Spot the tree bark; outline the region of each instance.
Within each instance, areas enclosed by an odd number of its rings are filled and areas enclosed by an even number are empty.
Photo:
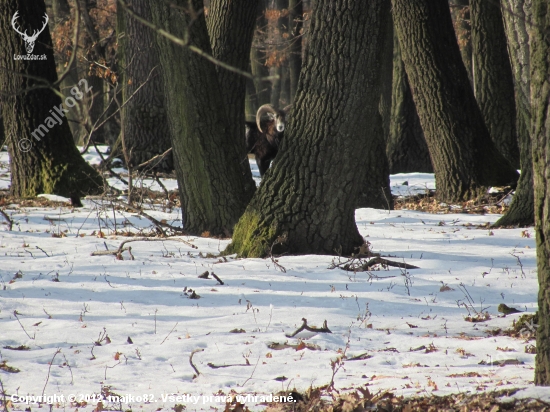
[[[533,225],[535,220],[534,210],[533,166],[530,128],[531,124],[530,103],[530,75],[529,46],[529,32],[532,21],[531,0],[502,0],[505,27],[514,81],[516,109],[516,128],[519,141],[520,153],[521,175],[509,209],[504,216],[495,223],[494,227],[505,226],[526,226]]]
[[[408,79],[401,56],[398,38],[394,35],[393,71],[391,111],[390,124],[386,149],[391,174],[418,172],[433,173],[433,169],[428,148],[413,99]]]
[[[258,4],[258,0],[239,1],[229,2],[222,0],[211,0],[207,21],[207,25],[213,56],[222,61],[244,71],[248,70],[250,61],[250,54]],[[244,134],[245,126],[245,110],[246,78],[220,67],[216,67],[217,73],[229,125],[229,134],[241,157],[240,165],[245,183],[247,202],[250,200],[256,189],[247,159]]]
[[[388,15],[382,19],[387,23],[383,29],[380,62],[378,70],[380,90],[379,113],[374,117],[378,124],[374,135],[363,137],[370,140],[371,147],[365,159],[367,170],[365,181],[358,199],[357,208],[365,207],[388,210],[393,210],[394,204],[390,186],[389,165],[386,153],[386,137],[389,132],[391,104],[392,80],[393,34],[393,24],[390,11],[388,10]]]
[[[52,85],[57,79],[56,68],[53,54],[52,43],[48,27],[39,35],[32,54],[45,56],[44,60],[24,60],[14,59],[14,55],[26,54],[22,37],[9,25],[1,25],[0,30],[0,65],[5,69],[0,72],[1,107],[5,132],[9,139],[8,145],[10,160],[12,194],[19,197],[31,197],[43,193],[53,193],[64,196],[92,194],[99,194],[102,190],[102,180],[100,175],[84,161],[74,144],[67,120],[62,114],[64,109],[70,111],[87,90],[83,84],[76,85],[71,100],[65,99],[63,107],[60,97],[50,88],[38,87],[46,82]],[[36,30],[42,27],[46,10],[43,0],[31,2],[17,0],[1,0],[0,5],[0,16],[13,16],[18,10],[19,14],[17,23],[23,30],[28,29]]]
[[[534,168],[536,237],[537,249],[537,262],[539,286],[538,303],[538,327],[536,333],[535,384],[539,385],[550,386],[550,165],[548,161],[550,154],[550,41],[548,34],[550,30],[550,0],[533,0],[533,22],[531,52],[532,75],[531,80],[533,147],[532,151]]]
[[[470,83],[473,88],[473,78],[472,47],[469,0],[456,0],[450,1],[451,13],[454,27],[463,63],[467,72]]]
[[[145,27],[119,8],[117,11],[118,57],[122,75],[119,81],[122,85],[122,103],[126,104],[122,109],[121,117],[124,129],[125,146],[130,165],[134,167],[149,160],[155,156],[163,153],[171,147],[170,133],[164,99],[164,91],[161,68],[154,42],[154,33],[150,28]],[[151,12],[147,0],[133,0],[132,9],[138,14],[147,20],[151,20]],[[153,170],[169,172],[174,169],[173,157],[170,152],[158,163],[153,165]]]
[[[474,68],[474,92],[490,135],[500,153],[515,167],[519,168],[519,151],[515,117],[514,85],[506,41],[502,14],[499,2],[483,0],[470,0],[471,27]]]
[[[244,180],[239,162],[243,160],[234,142],[229,136],[229,128],[224,103],[219,85],[215,66],[205,59],[185,48],[177,45],[157,34],[157,46],[163,74],[166,101],[182,209],[183,226],[187,233],[196,235],[207,234],[211,236],[228,236],[244,210],[247,202]],[[202,0],[192,1],[193,10],[188,10],[189,2],[185,0],[174,1],[176,8],[161,2],[150,2],[154,24],[180,38],[188,37],[191,44],[210,54],[211,50],[203,10]]]
[[[268,255],[276,242],[280,243],[273,252],[285,251],[294,254],[314,253],[318,254],[351,253],[364,242],[355,223],[354,208],[368,169],[365,160],[372,138],[380,124],[376,119],[380,92],[378,71],[385,24],[389,0],[374,0],[366,2],[351,0],[316,0],[311,22],[310,37],[304,68],[300,77],[293,115],[285,132],[285,138],[273,167],[268,170],[261,185],[235,229],[233,240],[226,252],[250,257]]]
[[[302,65],[302,34],[303,22],[303,0],[289,0],[289,31],[290,39],[289,54],[290,98],[290,104],[294,103],[294,100],[298,84],[299,77]]]
[[[467,77],[453,29],[448,4],[446,0],[419,0],[412,2],[401,0],[393,0],[393,14],[396,31],[398,35],[406,71],[410,82],[414,100],[428,146],[435,172],[437,190],[436,195],[440,201],[449,202],[461,201],[475,198],[486,191],[489,186],[515,185],[518,178],[517,172],[498,151],[491,140]]]

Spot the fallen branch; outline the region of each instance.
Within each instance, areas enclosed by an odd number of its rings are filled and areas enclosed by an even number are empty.
[[[398,262],[390,260],[378,256],[371,259],[366,262],[359,265],[348,264],[340,265],[336,265],[333,267],[338,267],[343,270],[355,272],[361,272],[370,271],[372,266],[379,264],[394,267],[405,269],[418,269],[419,267],[402,262]]]
[[[211,368],[215,369],[231,367],[246,366],[251,366],[251,364],[250,363],[246,364],[238,364],[220,365],[216,365],[212,363],[207,363],[207,365]]]
[[[189,362],[191,366],[194,370],[196,372],[196,376],[194,377],[198,377],[200,374],[200,373],[193,363],[192,360],[193,357],[195,353],[199,352],[203,352],[205,350],[203,349],[196,349],[192,351],[189,358]]]
[[[285,336],[291,338],[293,337],[302,331],[305,330],[316,333],[332,333],[329,329],[327,325],[327,321],[325,320],[322,327],[321,328],[313,327],[308,326],[306,318],[302,318],[303,322],[302,326],[295,331],[294,333],[290,334],[285,334]]]
[[[133,206],[127,203],[121,201],[115,198],[113,201],[120,204],[129,209],[135,212],[151,221],[160,231],[165,237],[166,235],[163,228],[168,228],[175,232],[184,234],[184,230],[182,228],[176,227],[167,223],[162,222],[154,218],[145,212],[141,209]]]
[[[217,281],[220,285],[224,285],[224,283],[216,274],[212,272],[211,274]]]
[[[123,241],[116,250],[99,251],[95,251],[91,253],[92,256],[109,255],[117,255],[130,248],[124,248],[124,245],[131,242],[143,241],[145,242],[162,241],[160,242],[169,241],[176,241],[184,243],[192,248],[197,249],[198,247],[187,241],[182,239],[174,238],[149,238],[143,237],[141,238],[131,239]]]
[[[174,330],[176,326],[177,326],[179,322],[176,322],[176,323],[169,333],[168,334],[161,343],[160,345],[162,345]]]
[[[8,231],[11,231],[13,226],[13,222],[9,216],[1,209],[0,210],[0,215],[7,221],[8,227]]]

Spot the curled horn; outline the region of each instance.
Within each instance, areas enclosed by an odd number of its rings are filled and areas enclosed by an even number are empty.
[[[260,132],[263,132],[260,124],[261,118],[264,114],[270,113],[274,115],[276,115],[277,112],[274,107],[270,104],[264,104],[258,109],[256,117],[256,123]]]

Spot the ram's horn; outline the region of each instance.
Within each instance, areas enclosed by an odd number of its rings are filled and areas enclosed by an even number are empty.
[[[264,104],[258,109],[256,117],[256,123],[260,132],[263,132],[260,124],[261,118],[264,114],[271,113],[275,115],[277,114],[277,110],[270,104]]]

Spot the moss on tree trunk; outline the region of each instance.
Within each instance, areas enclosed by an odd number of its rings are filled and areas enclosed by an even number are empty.
[[[245,186],[247,182],[244,178],[241,168],[242,156],[230,135],[230,129],[215,66],[199,55],[169,41],[157,34],[158,53],[163,71],[169,123],[175,160],[184,229],[191,234],[200,235],[206,232],[212,236],[218,235],[227,236],[231,234],[234,226],[244,211],[248,200]],[[187,0],[177,0],[175,8],[161,2],[150,2],[154,24],[181,38],[188,36],[191,44],[210,54],[211,50],[201,0],[192,1],[193,11],[187,11],[190,4]]]
[[[70,111],[78,99],[82,99],[86,90],[86,85],[80,82],[73,85],[71,100],[65,99],[63,103],[58,94],[50,88],[57,78],[51,38],[47,25],[37,39],[32,54],[45,56],[44,60],[26,60],[14,59],[14,55],[26,54],[23,38],[8,24],[1,24],[0,29],[0,63],[4,69],[0,71],[1,107],[5,133],[8,138],[11,175],[11,192],[17,197],[32,197],[42,193],[53,193],[64,196],[102,193],[102,179],[98,172],[86,163],[75,146],[67,120],[65,110]],[[7,22],[18,10],[19,14],[17,21],[18,26],[24,29],[39,30],[43,25],[46,8],[43,0],[32,2],[17,0],[3,0],[0,4],[0,14]]]
[[[380,92],[378,71],[382,49],[383,31],[390,1],[384,0],[361,2],[350,0],[317,0],[312,18],[309,44],[299,84],[292,117],[280,150],[273,167],[268,170],[260,187],[236,227],[232,242],[225,252],[251,257],[267,256],[275,245],[274,252],[284,251],[294,254],[351,254],[363,241],[355,223],[355,205],[368,169],[364,160],[373,143],[372,135],[381,132],[378,110]]]

